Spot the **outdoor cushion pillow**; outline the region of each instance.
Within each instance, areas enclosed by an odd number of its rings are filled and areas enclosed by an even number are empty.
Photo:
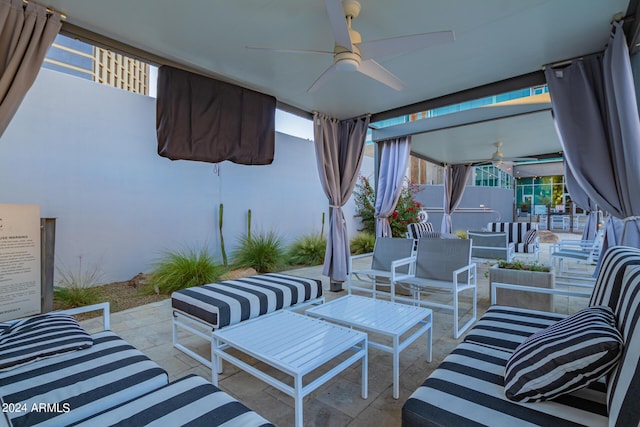
[[[524,243],[529,244],[534,244],[536,239],[538,235],[538,231],[536,229],[532,229],[528,231],[525,237]]]
[[[610,372],[615,366],[621,354],[623,342],[621,334],[616,328],[615,316],[609,306],[593,306],[582,310],[532,335],[519,345],[509,359],[505,367],[505,394],[508,399],[520,402],[532,402],[549,400],[585,387]]]
[[[37,360],[67,352],[89,347],[93,345],[93,339],[78,323],[72,316],[59,313],[50,313],[19,320],[0,333],[0,371],[6,371]]]

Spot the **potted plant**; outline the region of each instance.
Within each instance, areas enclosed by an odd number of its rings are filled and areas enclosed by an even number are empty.
[[[489,268],[489,274],[490,288],[493,289],[493,283],[501,283],[553,289],[555,285],[555,273],[553,268],[536,262],[530,263],[519,261],[505,262],[507,261],[499,261],[498,263]],[[553,295],[507,289],[496,289],[496,303],[500,305],[505,305],[545,311],[553,311]]]

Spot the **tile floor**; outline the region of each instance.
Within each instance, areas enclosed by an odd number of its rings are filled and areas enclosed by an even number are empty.
[[[401,353],[400,370],[400,399],[392,399],[391,355],[374,349],[369,351],[369,397],[364,401],[360,396],[360,363],[356,364],[305,398],[304,405],[305,426],[364,426],[368,427],[379,426],[391,427],[401,425],[401,406],[410,395],[438,365],[442,360],[462,339],[453,340],[451,313],[441,310],[434,310],[433,345],[433,362],[426,363],[426,335],[422,336]],[[111,329],[159,364],[168,372],[171,380],[193,373],[211,380],[210,369],[172,347],[172,329],[170,300],[166,300],[111,315]],[[220,387],[278,426],[292,426],[294,418],[293,399],[250,375],[226,363],[220,382]],[[489,263],[478,263],[478,317],[489,307],[489,285],[485,274]],[[311,267],[288,272],[296,275],[321,278],[327,300],[342,297],[346,292],[330,292],[328,279],[321,275],[321,267]],[[208,358],[209,346],[205,341],[195,337],[186,341]],[[565,310],[570,306],[586,304],[585,301],[570,301],[566,298],[558,301],[557,310]],[[98,318],[82,322],[87,329],[98,330],[102,326]],[[541,244],[541,262],[548,260],[548,244]],[[575,235],[561,235],[561,238],[580,238]],[[461,305],[470,309],[469,298]],[[274,373],[279,379],[283,374]]]

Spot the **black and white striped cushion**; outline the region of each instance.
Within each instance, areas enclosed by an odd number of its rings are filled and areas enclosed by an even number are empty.
[[[622,336],[616,328],[616,321],[613,311],[607,306],[597,306],[586,308],[536,333],[525,340],[514,352],[507,363],[505,370],[505,395],[512,400],[522,402],[535,402],[553,399],[582,388],[604,376],[614,368],[621,354]]]
[[[495,232],[507,232],[508,242],[513,242],[514,244],[515,251],[519,253],[535,253],[537,249],[536,241],[537,235],[538,224],[522,222],[506,223],[501,222],[499,223],[488,223],[488,230]],[[527,242],[527,235],[532,230],[536,230],[536,234],[532,242]]]
[[[428,222],[423,222],[421,223],[412,223],[408,224],[408,228],[409,238],[418,239],[423,237],[427,233],[435,232],[432,223]]]
[[[565,318],[566,315],[505,306],[492,306],[486,312],[476,323],[464,338],[465,342],[474,343],[512,352],[527,338],[537,332]]]
[[[91,415],[166,385],[168,381],[166,372],[138,350],[110,331],[92,334],[94,343],[92,347],[40,360],[8,371],[0,372],[0,390],[5,404],[12,404],[16,408],[27,408],[27,411],[12,411],[8,415],[14,427],[43,425],[62,426],[86,418]],[[49,410],[31,411],[33,404],[50,404]]]
[[[611,426],[640,426],[640,407],[637,402],[640,395],[640,271],[640,266],[633,265],[626,268],[621,285],[618,302],[616,309],[618,327],[622,334],[624,346],[620,362],[608,379],[608,406]]]
[[[129,426],[133,427],[150,425],[167,426],[213,427],[217,426],[234,427],[245,427],[274,426],[265,419],[199,376],[191,375],[178,380],[152,392],[73,425],[89,427],[100,426]]]
[[[590,306],[601,305],[607,305],[616,311],[622,290],[623,276],[627,267],[633,265],[640,265],[640,249],[619,246],[609,248],[603,256],[601,265],[592,294],[589,304]]]
[[[322,297],[322,284],[320,280],[275,273],[271,273],[185,289],[172,293],[172,308],[212,325],[217,329],[284,308]]]
[[[416,426],[515,426],[534,425],[559,427],[580,425],[599,426],[607,426],[606,394],[604,385],[598,382],[569,395],[561,396],[552,401],[529,403],[521,403],[508,400],[504,395],[504,368],[512,353],[470,343],[461,343],[453,351],[417,390],[411,395],[402,407],[402,423],[403,427]]]
[[[525,236],[524,243],[528,244],[526,245],[531,245],[535,244],[535,243],[538,238],[538,233],[537,229],[533,228],[529,230]]]
[[[44,358],[53,356],[67,352],[89,347],[93,344],[93,339],[78,323],[72,316],[59,313],[49,313],[19,320],[3,330],[0,336],[0,371],[14,368]]]

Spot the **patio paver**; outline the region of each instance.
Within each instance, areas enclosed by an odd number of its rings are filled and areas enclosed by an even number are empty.
[[[403,351],[400,358],[400,395],[398,400],[393,398],[392,373],[392,355],[372,348],[369,354],[369,375],[368,400],[360,398],[361,364],[357,363],[339,376],[304,398],[305,425],[314,426],[401,426],[401,407],[409,396],[440,363],[444,358],[462,339],[455,340],[451,337],[450,328],[452,321],[450,312],[433,309],[433,358],[431,364],[425,361],[426,335],[420,337]],[[172,347],[171,300],[166,300],[111,314],[111,329],[128,341],[168,371],[171,381],[189,374],[199,375],[210,381],[212,375],[210,369]],[[221,388],[278,426],[292,426],[294,418],[293,400],[285,394],[226,362],[219,384]],[[478,263],[478,318],[484,313],[489,305],[489,292],[488,279],[483,276],[489,264]],[[297,275],[321,279],[327,301],[347,295],[346,291],[335,293],[329,291],[329,279],[321,274],[322,267],[310,267],[288,272]],[[194,343],[201,354],[208,356],[209,344],[198,338]],[[81,322],[88,330],[97,330],[101,326],[99,318]],[[541,244],[541,262],[546,263],[548,256],[548,244]],[[577,303],[572,301],[559,301],[560,310],[567,305]],[[560,235],[560,238],[579,238],[579,235]],[[462,307],[470,307],[470,301],[462,300]],[[380,336],[375,339],[383,341],[388,337]],[[274,369],[271,373],[278,378],[278,372]],[[248,363],[258,363],[254,359]]]

